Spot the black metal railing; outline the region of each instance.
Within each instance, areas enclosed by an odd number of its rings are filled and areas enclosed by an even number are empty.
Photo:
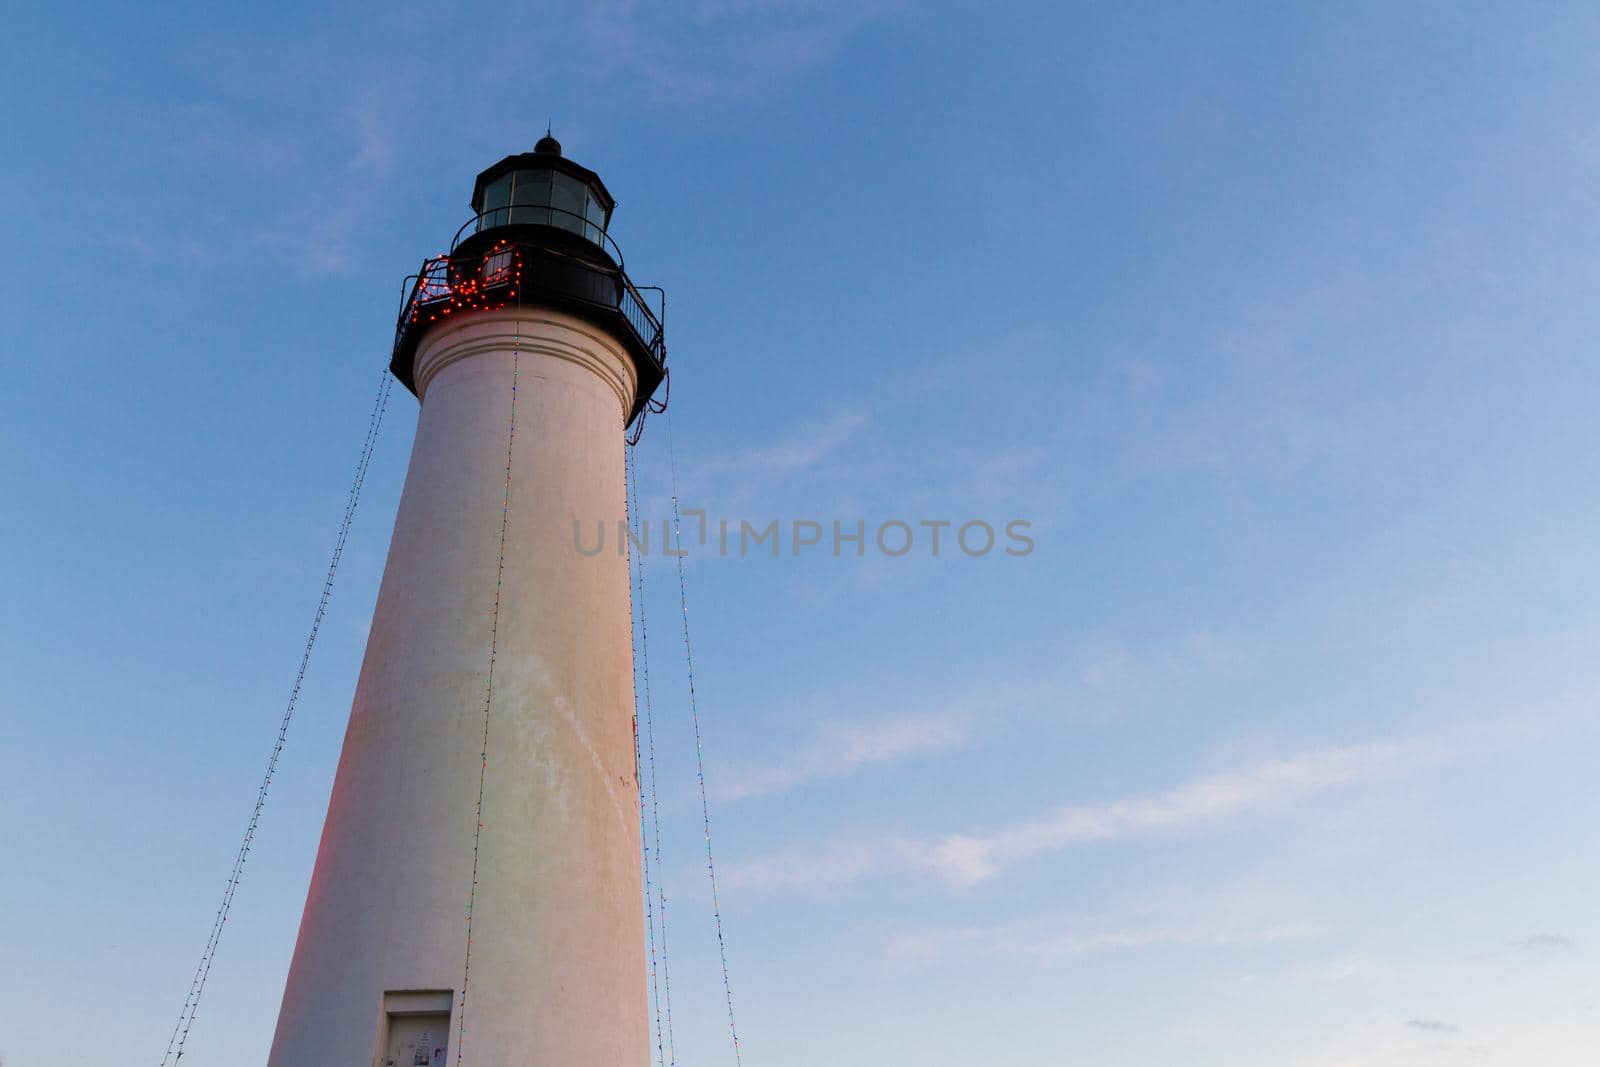
[[[449,299],[451,292],[448,278],[449,256],[439,256],[424,261],[418,273],[406,277],[402,283],[402,300],[399,319],[402,325],[406,322],[408,309],[442,299]]]
[[[665,369],[663,309],[653,308],[624,272],[622,251],[606,233],[598,231],[599,240],[568,226],[518,220],[506,239],[462,250],[466,239],[485,235],[501,223],[483,224],[510,211],[536,211],[551,218],[566,214],[597,230],[580,215],[556,207],[513,207],[477,214],[458,230],[447,254],[425,260],[418,272],[404,279],[395,340],[397,363],[403,355],[406,368],[423,328],[445,316],[461,312],[496,309],[527,300],[545,299],[583,314],[599,314],[600,322],[624,324],[634,343],[628,346],[653,365],[655,380]],[[585,254],[570,234],[594,243],[598,248]],[[660,289],[645,286],[663,300]]]
[[[584,237],[597,245],[615,251],[615,243],[610,243],[603,225],[580,213],[546,204],[514,204],[482,212],[467,222],[457,234],[452,244],[452,248],[462,240],[468,228],[474,233],[505,225],[539,225],[552,226]]]
[[[657,355],[657,365],[664,364],[664,308],[659,311],[653,310],[630,280],[622,273],[621,278],[623,288],[619,308],[636,334],[646,343],[646,347]],[[661,299],[661,290],[656,288],[657,295]]]
[[[454,252],[465,239],[494,228],[509,225],[532,225],[545,226],[581,236],[605,251],[614,259],[619,269],[625,265],[620,248],[604,229],[580,213],[548,205],[513,205],[480,213],[469,219],[460,227],[451,242],[450,251]]]

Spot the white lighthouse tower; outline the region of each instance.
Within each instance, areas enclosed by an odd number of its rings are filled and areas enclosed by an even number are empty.
[[[649,1054],[626,557],[612,551],[585,556],[574,548],[573,523],[620,518],[625,509],[624,434],[664,376],[661,325],[629,280],[607,231],[614,201],[597,175],[565,158],[548,135],[529,153],[507,157],[477,176],[473,215],[445,256],[425,263],[402,310],[391,370],[421,401],[414,448],[272,1047],[268,1067],[645,1067]]]

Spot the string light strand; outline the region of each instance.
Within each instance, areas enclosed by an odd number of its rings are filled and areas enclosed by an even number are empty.
[[[657,881],[652,884],[652,868],[659,879],[661,868],[661,837],[652,696],[650,687],[643,554],[635,557],[630,548],[630,564],[636,566],[639,641],[636,673],[636,692],[642,693],[648,761],[649,830],[645,823],[646,781],[639,776],[641,829],[656,1044],[657,1063],[663,1067],[675,1067],[675,1041],[673,1032],[670,975],[667,947],[667,901],[663,884]],[[635,452],[627,450],[627,490],[630,530],[634,531],[634,544],[646,544],[638,533],[642,521],[639,517]],[[636,714],[635,729],[636,776],[638,771],[640,739]],[[661,983],[657,982],[658,959],[656,935],[658,913],[660,929],[659,967]],[[665,1049],[663,1045],[663,1006],[665,1010]],[[655,905],[659,893],[659,910]]]
[[[388,402],[393,379],[386,368],[382,373],[355,472],[352,480],[314,616],[279,727],[241,844],[233,861],[222,898],[182,1008],[161,1061],[162,1067],[179,1062],[185,1052],[187,1043],[253,841],[304,682],[310,660],[332,594],[335,578],[355,515]]]
[[[702,812],[708,874],[730,1032],[736,1067],[742,1064],[734,1010],[725,937],[716,877],[704,767],[702,732],[695,687],[685,577],[685,553],[682,546],[681,519],[676,476],[671,407],[666,410],[667,432],[674,542],[680,600],[688,691],[695,745],[697,778]]]
[[[466,942],[461,993],[459,1003],[456,1048],[456,1064],[460,1067],[464,1051],[467,1000],[473,942],[474,918],[480,859],[481,837],[484,826],[484,801],[498,637],[498,627],[506,554],[512,486],[512,475],[516,426],[520,349],[520,319],[518,319],[513,349],[510,404],[498,556],[491,614],[490,645],[486,678],[480,770],[476,802],[471,881],[466,918]]]

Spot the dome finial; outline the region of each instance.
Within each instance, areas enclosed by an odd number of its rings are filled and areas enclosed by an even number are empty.
[[[534,147],[534,153],[561,156],[561,145],[552,135],[550,126],[547,121],[547,131],[545,136],[538,141]]]

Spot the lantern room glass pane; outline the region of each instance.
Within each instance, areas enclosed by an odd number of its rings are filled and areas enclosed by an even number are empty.
[[[584,235],[597,244],[601,244],[605,226],[605,209],[591,189],[586,196],[585,216],[587,223]]]
[[[512,182],[512,176],[508,174],[498,179],[485,188],[478,228],[482,229],[505,224],[508,220],[508,214],[506,210],[510,203]]]
[[[511,221],[515,223],[533,223],[549,225],[551,212],[542,209],[550,205],[550,172],[545,170],[515,172],[512,193]]]
[[[587,188],[582,181],[569,175],[558,173],[554,175],[551,204],[557,210],[552,212],[551,225],[576,233],[584,233],[583,217]]]

